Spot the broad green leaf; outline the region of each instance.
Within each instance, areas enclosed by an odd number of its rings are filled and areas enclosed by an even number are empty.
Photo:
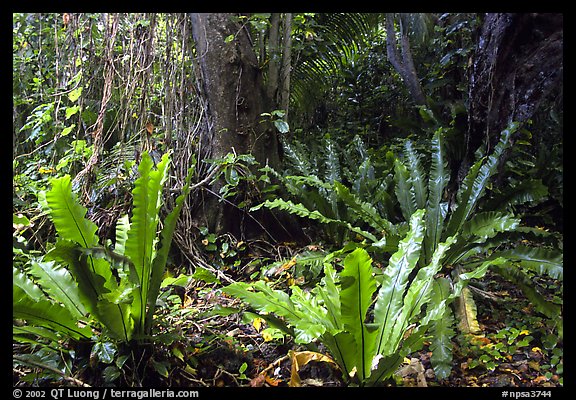
[[[345,227],[351,231],[356,233],[374,242],[377,241],[376,237],[372,234],[352,225],[348,222],[343,221],[338,219],[334,219],[326,217],[316,210],[311,211],[305,207],[302,203],[296,204],[288,200],[284,200],[279,198],[272,201],[268,200],[261,204],[250,209],[250,211],[254,211],[264,207],[271,209],[279,208],[280,209],[299,216],[309,218],[325,224],[329,224],[334,223]]]
[[[17,286],[19,288],[29,296],[32,300],[37,301],[43,300],[46,298],[41,288],[28,278],[24,272],[13,266],[13,286]]]
[[[409,287],[404,298],[404,303],[400,317],[396,319],[392,332],[388,339],[391,342],[395,341],[399,343],[404,335],[409,324],[416,322],[426,324],[429,320],[438,318],[437,313],[442,312],[442,307],[427,306],[425,319],[417,319],[423,306],[430,301],[430,294],[435,283],[435,275],[440,271],[443,266],[442,260],[445,254],[455,241],[455,237],[450,237],[447,241],[439,244],[431,258],[430,264],[419,269],[418,272]]]
[[[483,196],[492,176],[496,173],[501,158],[505,150],[509,147],[512,134],[518,129],[518,123],[511,123],[508,127],[501,132],[500,140],[494,149],[493,153],[475,163],[469,171],[463,182],[462,187],[457,196],[458,202],[456,211],[452,215],[447,230],[446,235],[451,236],[455,234],[469,217],[479,201]]]
[[[410,218],[410,230],[407,235],[400,243],[397,251],[391,256],[388,266],[384,269],[382,284],[377,296],[374,312],[374,323],[377,327],[376,353],[386,356],[394,352],[398,344],[395,340],[388,340],[391,334],[395,323],[402,313],[403,300],[409,277],[419,258],[424,234],[424,227],[423,218],[425,214],[424,210],[419,210]]]
[[[513,265],[502,265],[495,267],[496,271],[504,278],[512,282],[521,289],[523,293],[530,301],[534,305],[536,310],[552,320],[559,319],[561,320],[561,306],[547,300],[535,287],[532,279],[523,271],[512,264]]]
[[[64,240],[59,240],[51,251],[46,255],[46,259],[53,259],[67,264],[72,275],[78,283],[78,296],[86,310],[104,326],[114,338],[129,341],[133,331],[133,323],[130,317],[129,306],[125,302],[127,280],[124,280],[120,287],[112,275],[110,263],[107,259],[107,252],[95,250],[100,247],[84,248],[75,243]]]
[[[50,295],[55,300],[63,304],[72,315],[79,319],[83,317],[86,311],[80,300],[79,288],[77,283],[63,266],[57,264],[53,261],[42,262],[32,261],[30,265],[30,273],[36,277],[41,284],[44,291]]]
[[[315,286],[315,290],[323,301],[323,305],[327,310],[327,318],[330,324],[328,324],[328,328],[332,335],[335,335],[343,329],[341,314],[339,289],[336,284],[336,272],[330,263],[326,262],[324,265],[324,276],[322,279],[322,285]]]
[[[505,264],[509,261],[502,257],[498,257],[498,258],[487,260],[481,263],[470,271],[463,273],[458,275],[456,280],[453,286],[452,293],[450,296],[451,298],[455,298],[459,296],[462,290],[468,283],[472,279],[479,279],[485,275],[489,267],[497,267],[501,265]]]
[[[353,194],[352,194],[348,188],[339,182],[334,182],[334,189],[340,199],[361,218],[361,219],[382,234],[384,232],[388,234],[394,232],[393,224],[389,221],[381,217],[380,215],[373,205],[367,202],[363,202]]]
[[[20,214],[13,213],[13,225],[17,225],[28,226],[30,225],[30,222],[28,218],[24,215],[19,213]]]
[[[428,182],[429,190],[426,218],[426,231],[424,241],[424,263],[428,262],[431,256],[434,252],[441,238],[446,214],[442,201],[444,190],[450,178],[444,150],[442,130],[438,128],[433,137],[431,143],[431,149],[432,157]]]
[[[476,213],[471,219],[462,225],[462,234],[468,236],[475,236],[482,239],[494,237],[498,233],[513,230],[519,226],[520,220],[510,215],[492,211]]]
[[[283,134],[289,132],[289,124],[285,121],[279,120],[275,120],[274,123],[275,126],[278,131]]]
[[[454,335],[454,331],[452,328],[454,321],[451,310],[446,304],[446,300],[449,296],[451,290],[449,281],[445,278],[437,278],[434,284],[430,304],[427,306],[431,308],[439,307],[442,311],[437,319],[431,320],[431,337],[430,350],[432,351],[431,362],[433,366],[437,379],[446,379],[450,374],[452,366],[452,344],[451,340]]]
[[[406,158],[408,163],[407,167],[410,175],[410,180],[413,190],[416,209],[425,209],[428,196],[427,189],[425,183],[426,181],[418,153],[414,149],[411,140],[406,140],[404,145]]]
[[[70,92],[68,95],[69,100],[73,102],[74,102],[81,96],[83,88],[84,87],[80,86],[75,89],[71,91]]]
[[[91,221],[85,218],[87,211],[78,201],[74,194],[73,196],[70,176],[66,175],[59,178],[54,178],[50,181],[52,188],[46,194],[46,199],[49,209],[49,213],[58,234],[61,238],[75,242],[84,247],[92,247],[97,245],[99,240],[96,234],[97,226]]]
[[[301,316],[295,308],[288,294],[279,290],[274,290],[267,285],[264,281],[258,281],[251,285],[243,282],[236,282],[223,288],[223,292],[241,299],[256,309],[261,312],[270,312],[286,318],[289,323],[293,324],[297,323]]]
[[[126,214],[119,218],[116,224],[116,240],[114,250],[119,254],[124,255],[125,251],[125,244],[128,237],[128,233],[130,228],[129,216]]]
[[[33,343],[38,345],[42,345],[41,341],[30,339],[29,337],[30,335],[34,336],[38,338],[42,338],[47,339],[53,342],[58,343],[61,339],[61,335],[58,335],[54,330],[39,326],[29,326],[31,325],[17,326],[13,325],[13,339],[20,341],[24,343]]]
[[[138,330],[144,333],[146,312],[152,269],[152,264],[155,254],[155,246],[157,238],[157,229],[159,221],[159,214],[163,184],[167,178],[167,173],[169,161],[169,153],[163,155],[155,171],[153,161],[149,153],[143,152],[138,169],[140,176],[135,182],[133,192],[133,207],[130,228],[125,245],[125,255],[134,263],[139,281],[139,292],[135,293],[134,304],[132,312]],[[158,287],[161,280],[158,279]]]
[[[346,257],[344,261],[344,268],[340,275],[341,289],[340,295],[341,311],[342,320],[345,328],[352,334],[357,345],[357,350],[360,360],[356,366],[358,371],[359,380],[363,381],[369,376],[373,353],[374,344],[368,331],[364,323],[368,309],[372,301],[372,296],[376,289],[376,282],[372,274],[372,261],[366,250],[360,248],[355,250]]]
[[[352,376],[354,370],[357,374],[358,365],[362,362],[357,343],[353,335],[349,332],[345,331],[341,331],[335,335],[330,334],[327,332],[322,336],[322,340],[341,369],[345,380],[349,380]]]
[[[74,106],[66,108],[65,114],[66,116],[66,120],[70,119],[73,116],[79,112],[80,108],[80,106]],[[64,134],[63,136],[65,136]]]
[[[53,303],[48,300],[33,301],[24,291],[17,286],[13,286],[13,318],[25,320],[37,325],[47,327],[66,334],[73,338],[78,339],[82,338],[87,339],[92,336],[92,332],[90,328],[86,326],[79,326],[78,319],[70,314],[67,309],[62,306]]]
[[[306,339],[302,338],[299,342],[304,343],[308,343],[317,338],[325,332],[327,323],[327,310],[319,304],[315,296],[305,292],[298,286],[291,286],[292,293],[290,297],[291,300],[300,313],[307,316],[294,324],[296,333],[301,336],[306,335]]]
[[[531,247],[520,245],[512,249],[494,252],[493,257],[502,257],[510,260],[519,261],[521,266],[535,272],[540,275],[546,274],[555,279],[563,280],[563,254],[559,251],[554,249],[541,247]]]
[[[414,195],[414,191],[412,183],[410,179],[410,174],[406,166],[397,158],[394,165],[395,173],[394,179],[396,183],[395,192],[397,198],[400,205],[403,217],[406,221],[410,220],[411,215],[416,211],[416,201]]]
[[[66,136],[75,128],[76,124],[72,124],[72,125],[67,127],[62,130],[61,135],[62,136]]]
[[[209,284],[212,283],[220,283],[220,281],[214,273],[200,266],[196,266],[194,273],[192,276],[194,279],[202,281]]]
[[[91,353],[91,358],[95,356],[104,363],[109,364],[113,362],[115,357],[117,353],[117,349],[114,343],[110,342],[98,342],[94,344]]]
[[[514,205],[530,203],[533,204],[545,199],[548,194],[548,188],[544,185],[540,179],[530,179],[526,178],[521,181],[507,187],[502,190],[502,193],[498,194],[492,199],[486,203],[485,207],[486,209],[505,210]]]
[[[372,369],[370,378],[367,383],[371,385],[382,381],[390,377],[395,373],[402,362],[404,358],[404,354],[400,353],[395,353],[385,356],[379,354],[374,358],[373,363],[371,367]]]
[[[179,217],[185,201],[189,194],[191,180],[194,174],[196,163],[195,156],[192,160],[192,164],[189,168],[181,194],[177,197],[174,208],[167,216],[164,221],[164,226],[160,234],[160,247],[153,260],[149,287],[147,295],[148,297],[148,310],[146,318],[146,332],[150,331],[157,299],[159,292],[162,279],[165,271],[174,231]],[[163,172],[164,176],[161,185],[163,184],[167,174],[167,165],[166,170]],[[163,166],[159,164],[159,172]],[[162,189],[159,190],[161,195]]]
[[[330,183],[339,182],[342,180],[341,175],[341,168],[339,159],[338,155],[340,150],[336,147],[336,143],[330,139],[325,139],[325,150],[326,176],[325,180]]]

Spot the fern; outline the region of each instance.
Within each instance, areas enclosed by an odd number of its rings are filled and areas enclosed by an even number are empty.
[[[448,205],[447,202],[443,202],[443,194],[450,178],[444,151],[442,130],[438,129],[434,134],[430,144],[431,150],[431,161],[430,172],[428,180],[428,193],[426,223],[427,230],[424,240],[424,254],[426,260],[433,253],[441,238],[444,221],[446,217]]]
[[[332,254],[325,257],[324,276],[319,284],[310,292],[306,293],[296,286],[291,287],[291,295],[279,290],[274,290],[266,283],[261,281],[251,284],[238,282],[224,288],[224,292],[241,299],[261,313],[273,313],[285,320],[287,325],[293,327],[296,343],[307,344],[317,339],[324,344],[343,372],[344,379],[354,381],[361,385],[372,385],[390,377],[405,355],[422,347],[429,324],[443,316],[448,301],[431,295],[437,273],[442,265],[441,259],[454,240],[440,244],[429,265],[419,270],[412,282],[408,279],[418,260],[424,233],[424,210],[418,210],[411,219],[410,230],[391,259],[380,285],[375,279],[372,268],[372,260],[366,250],[359,247],[344,258],[342,272],[338,273],[329,261],[336,259]],[[370,311],[374,293],[377,293],[374,311]],[[416,329],[409,335],[410,325],[416,323]],[[470,275],[475,276],[485,270],[480,266],[481,271]],[[424,317],[419,319],[424,311]]]
[[[46,206],[56,228],[59,238],[52,250],[44,256],[46,261],[31,264],[30,273],[37,278],[39,287],[26,280],[22,274],[14,271],[14,284],[18,289],[18,308],[15,301],[14,310],[25,319],[43,326],[49,325],[76,338],[87,331],[71,329],[64,321],[71,318],[75,320],[91,317],[100,323],[109,336],[126,342],[135,337],[141,339],[151,332],[154,311],[177,219],[189,190],[196,160],[189,170],[182,193],[176,200],[176,205],[165,219],[163,228],[158,236],[159,215],[163,185],[168,175],[169,155],[165,154],[155,170],[149,154],[143,153],[139,168],[140,178],[136,180],[133,191],[134,205],[131,220],[126,216],[119,219],[116,231],[116,248],[113,250],[100,246],[95,225],[85,217],[86,209],[80,205],[72,192],[69,175],[52,180],[52,188],[46,195]],[[38,318],[42,312],[55,321],[49,323]],[[55,306],[61,310],[62,319],[55,319]],[[50,299],[40,296],[41,289],[49,295]]]
[[[455,333],[452,328],[454,320],[450,307],[444,307],[442,315],[431,323],[431,338],[430,349],[432,352],[431,359],[437,379],[446,379],[450,374],[452,367],[452,344],[451,339]],[[432,303],[439,303],[449,298],[450,292],[450,281],[445,278],[438,278],[435,282],[432,293]]]
[[[490,178],[496,173],[498,165],[503,153],[509,147],[511,135],[518,129],[518,124],[512,123],[508,128],[502,131],[500,140],[492,153],[484,159],[481,159],[473,165],[463,182],[463,191],[458,191],[458,201],[457,208],[451,216],[446,231],[446,235],[450,236],[456,233],[469,217],[476,206],[479,200],[483,195],[490,181]]]
[[[276,199],[272,201],[268,200],[261,204],[250,209],[250,211],[254,211],[264,207],[271,209],[277,208],[302,217],[312,219],[324,224],[336,224],[345,227],[352,232],[356,233],[374,242],[377,241],[376,237],[372,234],[357,227],[352,225],[348,222],[336,219],[326,217],[316,210],[311,211],[302,204],[296,204],[288,200]]]

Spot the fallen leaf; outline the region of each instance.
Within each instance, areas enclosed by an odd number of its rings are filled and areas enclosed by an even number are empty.
[[[318,361],[327,362],[336,366],[338,365],[329,357],[323,354],[311,351],[307,351],[297,352],[290,350],[289,352],[289,356],[292,362],[291,372],[291,376],[289,384],[290,387],[297,387],[301,386],[301,382],[299,374],[300,369],[311,361]]]
[[[425,370],[420,360],[416,358],[412,358],[409,364],[403,367],[398,371],[398,375],[404,378],[405,380],[409,378],[414,378],[414,374],[416,379],[418,387],[427,387],[427,384],[425,374]]]
[[[267,376],[265,372],[264,374],[260,374],[255,377],[252,379],[251,380],[249,384],[250,387],[261,387],[264,385]]]
[[[276,277],[284,271],[289,269],[296,264],[296,256],[289,261],[283,264],[274,274]]]
[[[257,332],[261,332],[260,331],[262,327],[262,324],[265,322],[263,318],[257,317],[256,319],[255,317],[252,323]]]
[[[275,387],[279,385],[282,381],[281,379],[277,379],[272,377],[269,377],[266,373],[265,376],[265,381],[270,385]]]
[[[542,375],[533,379],[533,383],[537,383],[537,384],[545,382],[549,381],[547,380],[549,379]]]

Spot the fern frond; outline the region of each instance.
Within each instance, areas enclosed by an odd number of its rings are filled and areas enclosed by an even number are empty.
[[[440,240],[447,212],[447,204],[442,201],[444,191],[448,183],[450,176],[445,155],[443,140],[442,130],[440,129],[435,132],[431,142],[431,152],[432,156],[429,176],[428,181],[429,191],[427,204],[426,227],[426,232],[424,242],[424,262],[427,262],[435,250]]]
[[[391,256],[388,267],[384,270],[382,284],[377,296],[374,311],[374,322],[377,326],[376,354],[391,355],[399,344],[395,339],[388,340],[395,324],[402,312],[403,302],[409,276],[419,260],[424,232],[423,220],[425,211],[419,210],[410,218],[410,230],[406,237],[401,241],[396,252]]]
[[[419,155],[415,150],[411,141],[410,140],[406,140],[404,145],[407,162],[407,167],[410,175],[410,179],[414,194],[414,200],[416,209],[425,209],[428,196],[428,191],[426,185],[426,175],[423,170]]]
[[[176,199],[174,208],[166,217],[164,221],[164,226],[160,234],[160,247],[153,260],[147,297],[148,299],[145,332],[150,331],[157,299],[161,284],[162,278],[165,272],[168,256],[177,222],[186,199],[191,191],[190,186],[196,165],[196,158],[192,158],[192,164],[189,168],[181,194]]]
[[[264,207],[271,209],[277,208],[284,211],[306,218],[312,219],[324,224],[332,224],[332,223],[343,226],[352,231],[374,242],[377,241],[376,237],[372,234],[350,224],[350,223],[340,220],[326,217],[316,210],[312,211],[308,209],[301,203],[296,204],[288,200],[280,199],[276,199],[272,201],[268,200],[261,204],[250,209],[250,211],[254,211]]]
[[[133,208],[130,228],[125,245],[125,256],[134,262],[139,281],[139,288],[135,294],[135,302],[132,312],[139,331],[144,332],[144,327],[148,292],[153,259],[156,253],[155,246],[157,238],[157,229],[159,221],[158,213],[161,205],[161,196],[164,182],[167,178],[167,174],[169,162],[169,153],[164,154],[156,169],[153,169],[153,161],[149,153],[143,152],[138,169],[140,176],[135,182],[133,193]]]
[[[415,199],[413,186],[410,178],[410,174],[406,166],[397,158],[394,165],[395,172],[394,179],[396,184],[395,189],[395,193],[401,208],[402,214],[405,220],[408,221],[417,208]]]
[[[78,319],[70,314],[67,309],[60,305],[53,303],[45,298],[37,301],[30,298],[18,285],[13,285],[13,318],[26,320],[32,322],[37,325],[47,327],[66,334],[75,339],[89,339],[92,335],[91,329],[87,326],[82,327],[78,325]]]
[[[74,318],[79,319],[85,316],[86,310],[81,301],[77,282],[73,279],[68,270],[52,261],[42,262],[32,261],[30,265],[30,273],[37,278],[43,289],[47,293],[56,301],[62,303]]]
[[[431,321],[431,338],[430,349],[433,353],[430,358],[436,377],[441,380],[449,377],[452,367],[452,362],[453,356],[452,352],[453,348],[451,340],[455,334],[452,328],[454,324],[454,319],[450,307],[443,305],[443,312],[438,319]],[[450,291],[450,282],[445,278],[437,278],[432,293],[431,305],[435,305],[445,302],[449,295]]]
[[[46,199],[49,210],[49,215],[53,222],[57,232],[61,238],[75,242],[84,247],[92,247],[98,245],[99,238],[96,234],[97,226],[91,221],[85,218],[87,209],[80,204],[72,191],[71,179],[69,174],[59,178],[55,178],[50,181],[52,189],[46,193]]]
[[[481,159],[472,166],[464,180],[462,186],[457,195],[458,201],[457,208],[451,216],[447,229],[445,233],[448,237],[454,235],[468,219],[484,194],[490,179],[496,172],[504,151],[509,147],[512,134],[517,130],[519,124],[511,123],[509,127],[502,131],[499,143],[495,147],[493,153],[483,159]]]

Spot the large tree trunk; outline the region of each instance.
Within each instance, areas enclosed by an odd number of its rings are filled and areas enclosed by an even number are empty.
[[[233,14],[221,13],[199,14],[191,14],[192,28],[200,70],[202,88],[208,107],[207,112],[209,120],[207,131],[201,134],[202,146],[210,152],[201,157],[221,158],[230,152],[253,154],[257,161],[275,167],[279,166],[279,147],[276,135],[268,124],[261,123],[261,113],[269,110],[269,104],[255,53],[247,30],[232,18]],[[202,222],[213,232],[230,232],[237,235],[242,229],[240,222],[241,216],[238,209],[226,202],[219,201],[217,194],[223,183],[216,183],[203,201]],[[231,35],[235,35],[233,40],[225,40]]]
[[[482,27],[473,60],[469,86],[469,127],[466,137],[466,151],[464,161],[460,169],[459,178],[463,177],[474,158],[474,153],[482,144],[486,145],[486,152],[490,151],[498,140],[501,132],[512,121],[523,123],[532,117],[542,100],[561,84],[563,67],[563,14],[540,14],[530,13],[522,14],[496,13],[486,15]]]

